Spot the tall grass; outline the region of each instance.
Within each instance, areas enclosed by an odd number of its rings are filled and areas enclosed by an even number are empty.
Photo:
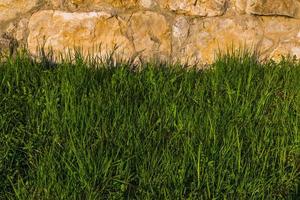
[[[166,64],[144,64],[140,72],[132,71],[126,63],[108,64],[96,68],[97,63],[86,63],[82,57],[77,56],[75,62],[65,61],[55,65],[31,60],[29,56],[22,54],[4,59],[0,63],[0,199],[246,199],[299,199],[300,161],[300,64],[294,61],[284,60],[277,64],[271,61],[262,64],[251,54],[220,57],[208,70],[183,69],[179,66],[170,66]]]

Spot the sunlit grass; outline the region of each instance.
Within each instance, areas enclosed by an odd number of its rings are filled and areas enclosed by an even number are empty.
[[[13,58],[2,59],[0,69],[0,199],[246,199],[299,199],[300,145],[300,63],[286,59],[277,64],[271,61],[262,64],[251,54],[220,57],[208,70],[183,69],[179,66],[172,66],[165,64],[144,64],[139,72],[134,71],[125,63],[87,63],[79,56],[72,64],[67,61],[49,66],[49,62],[34,62],[25,54],[19,54]]]

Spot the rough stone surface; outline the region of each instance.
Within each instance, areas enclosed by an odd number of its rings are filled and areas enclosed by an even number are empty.
[[[300,2],[297,0],[248,0],[247,7],[247,9],[248,13],[260,15],[278,15],[291,17],[300,18]]]
[[[237,11],[241,14],[244,14],[247,8],[248,2],[248,0],[235,0],[235,4],[234,4],[236,11]]]
[[[80,11],[84,11],[88,12],[91,11],[99,11],[104,9],[102,8],[117,8],[124,9],[136,7],[138,6],[138,0],[46,0],[46,4],[48,5],[48,8],[64,10],[65,11],[73,11],[71,12]]]
[[[16,40],[19,41],[25,40],[26,38],[27,28],[29,21],[27,18],[24,18],[19,21],[14,35]]]
[[[169,25],[167,21],[164,16],[154,12],[147,11],[143,12],[138,12],[133,14],[130,18],[128,25],[128,35],[132,39],[136,52],[141,55],[142,58],[149,58],[168,59],[171,54],[171,40],[170,35],[171,33]]]
[[[214,61],[217,54],[240,48],[245,48],[260,52],[262,59],[269,58],[279,60],[281,56],[290,55],[300,58],[300,0],[30,0],[1,0],[0,5],[0,49],[15,49],[15,46],[27,46],[34,57],[38,54],[37,48],[42,46],[46,49],[51,49],[57,52],[66,52],[75,47],[80,47],[84,54],[91,53],[95,56],[106,56],[113,51],[118,57],[133,58],[141,61],[153,58],[163,60],[178,61],[182,63],[194,64],[198,62],[203,63],[210,63]]]
[[[142,7],[147,8],[151,8],[157,5],[156,1],[152,0],[140,0],[139,3]]]
[[[159,4],[163,7],[177,13],[185,14],[189,15],[206,16],[210,17],[214,16],[218,16],[223,14],[225,10],[225,4],[226,0],[158,0]]]
[[[84,54],[93,53],[94,55],[105,56],[109,55],[117,46],[116,54],[119,54],[125,57],[129,57],[133,54],[134,50],[129,39],[125,36],[122,25],[118,19],[110,14],[111,13],[101,12],[73,13],[49,10],[39,12],[33,15],[30,20],[29,25],[28,48],[34,55],[38,55],[38,48],[43,46],[46,50],[50,48],[55,52],[68,53],[65,51],[70,51],[66,47],[73,48],[80,47]]]
[[[64,1],[69,7],[73,8],[82,9],[95,9],[100,8],[104,6],[110,6],[118,8],[128,8],[133,7],[137,5],[137,0],[66,0]]]
[[[252,17],[248,16],[244,16],[239,18],[224,17],[201,19],[196,19],[192,21],[189,30],[189,34],[177,34],[180,39],[180,44],[176,44],[178,42],[174,39],[175,45],[173,45],[179,47],[174,51],[175,59],[178,58],[182,62],[187,62],[190,64],[194,64],[197,62],[204,63],[208,62],[209,63],[213,61],[218,53],[225,53],[235,48],[244,48],[246,47],[254,50],[258,50],[258,46],[259,42],[263,39],[263,31],[259,27],[259,22]],[[182,28],[182,30],[186,30],[187,23],[181,23],[185,24]]]
[[[272,59],[278,62],[279,61],[283,58],[281,57],[284,56],[288,55],[293,57],[300,58],[300,42],[282,42],[271,52],[270,57],[272,57]]]
[[[14,19],[21,16],[21,15],[25,14],[31,10],[38,5],[39,0],[29,0],[31,1],[25,0],[1,0],[0,3],[0,24]]]

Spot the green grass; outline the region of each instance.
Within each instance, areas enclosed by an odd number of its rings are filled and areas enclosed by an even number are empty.
[[[254,56],[250,54],[220,57],[208,70],[183,69],[179,66],[170,66],[166,64],[145,64],[139,72],[130,69],[126,63],[114,65],[107,63],[86,63],[79,55],[73,64],[66,61],[52,67],[44,62],[34,62],[25,54],[19,54],[14,58],[1,59],[0,66],[0,199],[205,199],[299,199],[300,165],[300,63],[284,59],[279,65],[273,62],[259,63]]]

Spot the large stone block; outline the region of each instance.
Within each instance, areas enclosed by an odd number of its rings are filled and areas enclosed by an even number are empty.
[[[166,9],[168,9],[176,13],[184,14],[189,15],[203,16],[207,16],[209,17],[222,15],[225,11],[226,7],[226,0],[157,0],[158,4],[162,7]]]
[[[232,0],[233,4],[231,5],[234,6],[236,11],[239,11],[237,12],[243,14],[245,13],[247,8],[248,0]]]
[[[0,3],[0,23],[4,23],[4,22],[12,20],[17,17],[28,12],[32,9],[38,5],[39,0],[1,0]]]
[[[300,42],[281,42],[270,54],[270,58],[278,62],[282,59],[283,56],[287,56],[288,55],[292,57],[300,58]]]
[[[247,12],[252,14],[263,15],[276,15],[292,17],[296,18],[300,18],[300,4],[299,0],[248,0],[247,7]]]
[[[183,63],[187,62],[188,64],[203,63],[210,63],[214,61],[218,53],[226,53],[227,51],[231,52],[232,50],[244,48],[251,49],[257,51],[259,47],[259,43],[263,40],[263,30],[260,26],[258,20],[250,16],[243,16],[238,18],[232,17],[222,17],[202,19],[195,19],[188,23],[183,20],[175,23],[175,28],[173,24],[173,50],[174,48],[173,57],[174,60],[178,60]],[[188,30],[188,32],[184,31]]]
[[[171,54],[171,33],[170,26],[165,17],[159,13],[147,11],[140,11],[130,15],[128,25],[128,29],[127,33],[132,40],[134,45],[135,49],[140,56],[145,59],[151,58],[164,59],[162,60],[169,59]]]
[[[98,7],[105,6],[110,6],[120,8],[127,8],[132,7],[137,5],[138,0],[68,0],[63,2],[67,3],[69,6],[72,5],[76,8],[85,8],[94,9]]]
[[[38,55],[38,48],[43,46],[46,50],[51,48],[55,52],[67,53],[67,51],[76,47],[80,47],[84,54],[90,53],[94,55],[103,56],[107,56],[117,47],[115,54],[127,58],[133,55],[134,51],[133,45],[131,43],[124,33],[124,28],[121,22],[114,16],[107,12],[72,12],[74,13],[58,11],[47,10],[35,13],[30,19],[29,24],[28,48],[33,55]]]
[[[170,28],[168,23],[164,16],[155,12],[145,11],[141,11],[131,14],[125,14],[121,16],[116,16],[106,12],[65,12],[59,11],[47,10],[36,13],[30,18],[29,25],[29,30],[28,45],[30,52],[34,55],[38,55],[38,48],[43,46],[46,50],[51,49],[55,52],[65,53],[71,49],[80,46],[84,54],[89,53],[103,57],[107,55],[113,51],[120,56],[124,58],[138,57],[146,60],[152,58],[168,60],[171,55],[171,48]],[[100,50],[95,48],[102,46]]]

